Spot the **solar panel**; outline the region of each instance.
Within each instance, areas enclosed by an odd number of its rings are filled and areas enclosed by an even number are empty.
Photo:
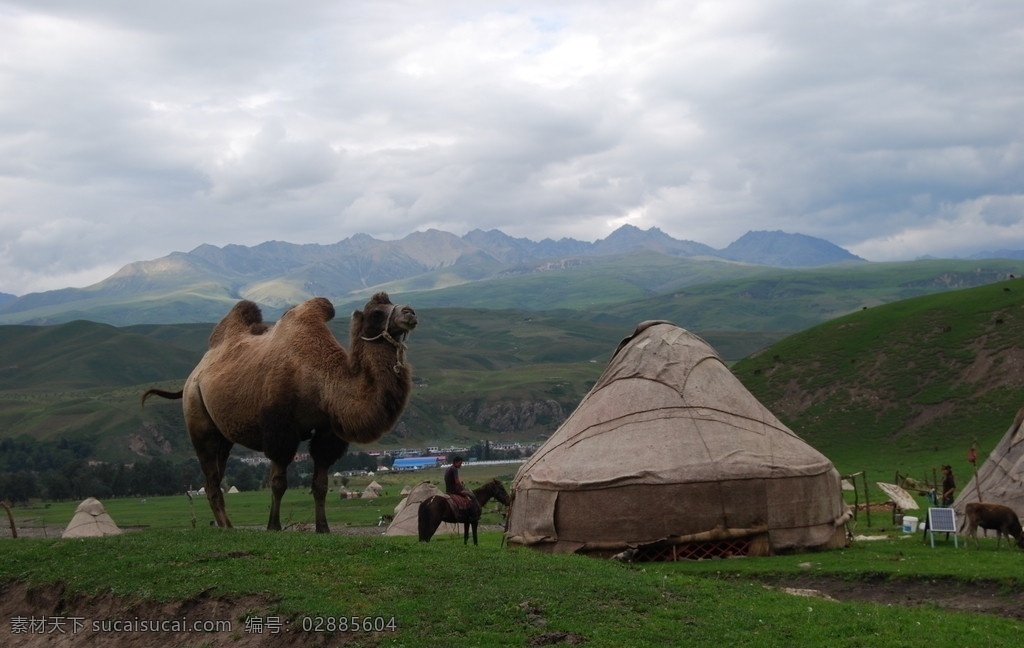
[[[954,509],[950,508],[942,508],[937,507],[928,509],[928,531],[930,538],[932,547],[934,547],[934,533],[953,533],[955,546],[958,547],[957,529]]]

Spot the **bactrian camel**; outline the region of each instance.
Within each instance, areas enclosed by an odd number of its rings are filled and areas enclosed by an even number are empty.
[[[217,525],[230,528],[221,486],[230,450],[235,443],[264,453],[270,460],[272,501],[267,529],[280,530],[280,502],[287,488],[286,470],[302,441],[308,440],[314,467],[312,482],[316,532],[329,532],[325,509],[329,467],[347,451],[349,443],[373,443],[394,426],[405,407],[411,390],[411,370],[405,359],[404,337],[418,324],[415,312],[410,306],[392,304],[386,293],[378,293],[352,315],[348,352],[334,337],[326,324],[336,313],[330,300],[316,297],[286,311],[277,323],[267,326],[257,305],[248,301],[238,302],[211,333],[208,350],[177,393],[152,388],[142,395],[143,404],[149,395],[182,400],[185,423],[205,477],[205,490]]]

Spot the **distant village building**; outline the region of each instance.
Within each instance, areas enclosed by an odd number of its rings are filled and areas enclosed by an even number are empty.
[[[398,471],[418,470],[438,467],[444,463],[445,457],[433,456],[429,457],[405,457],[395,459],[391,470]]]

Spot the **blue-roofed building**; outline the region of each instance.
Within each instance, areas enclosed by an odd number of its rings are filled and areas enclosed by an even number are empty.
[[[441,465],[444,461],[444,457],[407,457],[395,459],[391,469],[397,471],[408,470],[417,470],[429,468],[434,468]]]

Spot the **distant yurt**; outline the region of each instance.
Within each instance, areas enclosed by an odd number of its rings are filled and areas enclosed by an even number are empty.
[[[424,481],[412,488],[407,496],[401,500],[394,510],[394,516],[383,535],[394,536],[418,535],[418,509],[421,502],[433,496],[442,494],[441,490],[436,486],[428,481]],[[461,528],[458,524],[442,523],[435,534],[452,533],[461,533]]]
[[[383,491],[383,487],[375,480],[368,484],[362,492],[361,498],[366,499],[370,499],[380,497]]]
[[[968,482],[960,491],[953,504],[959,518],[964,515],[966,503],[979,501],[979,493],[983,502],[1002,504],[1009,507],[1024,519],[1024,409],[1020,409],[1011,425],[1003,437]]]
[[[749,393],[710,346],[699,337],[666,321],[645,321],[619,345],[601,377],[571,415],[516,473],[507,530],[508,543],[563,553],[575,552],[608,555],[625,552],[635,560],[664,560],[743,555],[764,555],[846,545],[845,523],[851,514],[842,497],[839,473],[826,457],[799,438]]]
[[[100,501],[94,498],[88,498],[79,504],[71,520],[62,534],[63,538],[97,537],[121,534],[122,530],[116,525]]]

